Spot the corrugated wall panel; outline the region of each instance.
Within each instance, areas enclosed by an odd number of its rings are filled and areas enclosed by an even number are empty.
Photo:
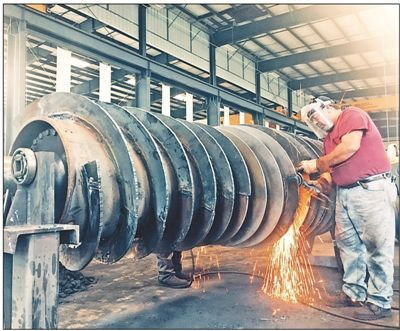
[[[208,46],[209,36],[204,32],[193,26],[190,28],[190,23],[170,12],[168,14],[166,9],[147,8],[147,30],[148,28],[147,40],[149,45],[172,55],[205,71],[209,72],[209,50]],[[87,5],[69,5],[72,7],[81,11],[89,16],[116,28],[129,34],[136,39],[138,38],[138,4],[128,4],[126,5],[109,5],[109,10],[107,10],[105,5],[93,5],[87,8]],[[255,91],[255,63],[238,53],[234,54],[229,61],[229,70],[228,72],[227,52],[221,48],[217,48],[216,54],[217,68],[217,76],[232,82],[251,92]],[[287,89],[283,84],[278,91],[278,83],[276,77],[270,84],[266,83],[265,79],[261,79],[261,96],[281,104],[286,107],[287,105]],[[294,110],[299,109],[298,104],[302,105],[305,97],[294,98]],[[169,18],[169,27],[168,29],[167,15]],[[169,36],[170,41],[166,40]]]
[[[235,74],[240,77],[243,77],[243,57],[241,54],[237,53],[235,54],[228,54],[228,61],[229,71]]]
[[[209,35],[192,25],[192,53],[193,53],[204,59],[208,60],[209,58]]]
[[[114,13],[121,16],[121,17],[125,18],[130,21],[133,22],[137,23],[138,19],[138,5],[130,4],[125,4],[127,5],[120,4],[116,5],[114,4],[110,4],[109,6],[109,10]]]
[[[261,97],[268,99],[282,105],[282,106],[287,107],[287,94],[285,99],[283,97],[278,95],[278,84],[277,77],[268,76],[268,74],[262,74],[260,78],[260,89]]]
[[[153,42],[155,41],[150,38],[153,38],[152,34],[154,34],[161,37],[165,39],[167,39],[168,34],[167,33],[167,11],[166,9],[156,10],[152,8],[148,8],[146,17],[147,19],[147,25],[148,35],[147,33],[148,42]]]
[[[255,88],[254,84],[253,84],[246,80],[240,77],[233,73],[223,69],[217,66],[216,71],[217,76],[223,79],[233,83],[239,86],[244,89],[254,93]]]
[[[279,95],[278,77],[267,76],[267,90],[275,95]]]
[[[243,75],[244,79],[254,84],[255,84],[255,66],[254,62],[247,58],[243,56],[244,66]]]
[[[127,14],[123,15],[118,14],[111,11],[103,7],[98,5],[94,5],[87,8],[87,5],[70,5],[71,7],[79,10],[89,16],[106,24],[125,32],[135,38],[138,38],[138,27],[137,23],[138,19],[138,5],[118,5],[118,10],[121,10],[121,6],[125,7]]]
[[[227,51],[223,49],[219,48],[217,48],[216,51],[216,64],[218,69],[218,67],[225,70],[229,69],[228,68],[227,55]],[[218,72],[217,73],[218,75]]]
[[[287,88],[287,82],[282,79],[278,78],[279,80],[279,96],[286,100],[288,99]]]
[[[174,44],[179,47],[183,48],[190,51],[190,24],[182,18],[171,12],[168,13],[169,20],[168,24],[169,28],[169,40]]]

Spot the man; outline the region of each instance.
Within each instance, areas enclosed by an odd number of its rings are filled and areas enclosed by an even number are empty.
[[[307,173],[330,173],[332,180],[337,186],[336,211],[336,242],[339,249],[344,269],[342,292],[337,296],[329,297],[327,305],[332,307],[359,306],[353,317],[364,320],[375,320],[391,316],[391,305],[393,276],[394,238],[395,231],[394,218],[394,205],[396,197],[396,190],[390,175],[390,165],[380,133],[366,112],[356,107],[347,107],[342,111],[333,107],[333,101],[321,96],[313,103],[302,108],[301,114],[306,123],[319,137],[324,139],[324,156],[317,159],[302,161],[300,167]],[[318,182],[325,187],[329,176],[324,175]],[[366,284],[367,271],[370,278]]]
[[[180,288],[187,288],[191,286],[192,282],[192,277],[189,275],[182,272],[182,252],[178,251],[173,251],[172,253],[158,254],[157,255],[158,279],[160,285],[167,287],[179,289]]]

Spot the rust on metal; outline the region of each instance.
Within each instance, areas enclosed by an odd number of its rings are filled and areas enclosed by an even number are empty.
[[[331,201],[323,201],[300,188],[295,180],[294,165],[304,159],[314,158],[322,153],[320,142],[259,126],[240,126],[212,127],[176,119],[130,107],[124,107],[93,101],[83,96],[67,93],[53,93],[30,105],[26,123],[15,140],[12,152],[19,148],[30,148],[35,152],[46,151],[55,153],[55,218],[57,224],[70,224],[80,227],[79,245],[64,245],[60,252],[60,260],[68,270],[80,270],[95,257],[106,263],[115,263],[131,249],[138,259],[152,253],[180,250],[211,244],[248,247],[258,245],[273,245],[288,232],[295,220],[300,231],[307,236],[314,236],[332,228],[334,192],[330,195]]]

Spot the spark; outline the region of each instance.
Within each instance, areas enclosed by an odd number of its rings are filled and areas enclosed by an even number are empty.
[[[252,276],[250,278],[250,283],[253,283],[255,273],[257,264],[257,261],[255,261],[253,268]]]
[[[273,313],[272,316],[275,316],[277,313],[278,312],[280,311],[279,307],[278,309],[273,309]]]
[[[271,247],[268,248],[266,256],[267,260],[267,264],[262,291],[270,296],[281,299],[285,301],[296,303],[300,301],[312,301],[315,296],[320,297],[320,293],[315,287],[316,282],[309,261],[305,252],[306,248],[307,242],[300,232],[300,228],[308,212],[311,195],[305,189],[299,188],[299,205],[292,225],[284,236]]]
[[[220,266],[218,256],[219,255],[215,255],[217,267],[219,270]]]

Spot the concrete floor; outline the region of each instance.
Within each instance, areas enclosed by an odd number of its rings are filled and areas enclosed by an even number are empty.
[[[104,265],[94,261],[82,272],[86,276],[94,276],[99,280],[85,292],[76,293],[62,300],[59,307],[59,329],[66,329],[283,329],[380,329],[378,327],[341,319],[316,310],[301,304],[289,303],[269,297],[261,291],[262,281],[257,278],[251,281],[249,276],[236,274],[221,274],[219,279],[217,275],[195,282],[191,288],[176,290],[158,286],[154,254],[136,262],[128,255],[113,265]],[[232,270],[252,273],[255,260],[262,267],[263,249],[236,249],[210,246],[203,249],[194,249],[195,258],[199,254],[196,271],[219,270]],[[324,267],[314,267],[314,273],[324,281],[326,289],[330,292],[340,289],[340,276],[336,269]],[[313,255],[328,256],[333,254],[332,245],[325,235],[321,240],[317,239],[313,251]],[[392,319],[379,320],[375,323],[399,327],[399,312],[394,310]],[[396,245],[395,289],[399,289],[399,247]],[[324,309],[351,317],[354,308],[332,309],[323,306]],[[191,260],[189,252],[184,252],[184,269],[191,270]],[[399,292],[395,292],[393,306],[399,307]]]

